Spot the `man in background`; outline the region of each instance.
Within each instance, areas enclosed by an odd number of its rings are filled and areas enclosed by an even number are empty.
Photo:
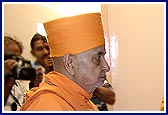
[[[46,74],[53,70],[53,64],[52,60],[49,56],[50,52],[49,53],[49,48],[46,37],[41,35],[37,33],[32,37],[30,44],[31,48],[31,53],[36,60],[33,64],[34,67],[40,71],[42,72],[37,74],[39,75],[38,79],[32,83],[31,81],[30,86],[30,88],[39,86],[39,84],[42,80],[44,78],[40,76],[44,76],[44,74]]]
[[[48,42],[47,44],[47,40],[46,37],[41,35],[37,33],[32,37],[30,45],[31,47],[31,54],[36,58],[36,62],[35,60],[34,65],[36,66],[40,65],[45,68],[45,73],[47,73],[53,70],[53,64],[52,60],[49,56],[50,52]]]
[[[5,111],[14,111],[19,110],[19,109],[24,102],[24,96],[28,89],[25,85],[23,80],[17,80],[15,76],[14,78],[13,70],[18,64],[18,62],[14,59],[9,58],[4,60],[4,97]],[[17,56],[21,56],[23,49],[22,51],[22,46],[21,42],[19,42],[10,37],[6,36],[4,38],[4,57],[7,58],[5,57]]]

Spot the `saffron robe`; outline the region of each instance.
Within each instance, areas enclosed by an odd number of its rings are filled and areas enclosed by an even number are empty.
[[[74,82],[64,75],[54,71],[49,73],[45,76],[46,78],[46,80],[41,83],[39,87],[32,88],[27,94],[26,97],[27,97],[26,101],[23,105],[20,110],[23,111],[98,111],[97,107],[90,101],[92,94],[90,94]]]

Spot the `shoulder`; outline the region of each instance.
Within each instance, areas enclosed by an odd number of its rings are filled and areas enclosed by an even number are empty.
[[[60,96],[55,95],[52,93],[44,93],[46,92],[41,93],[39,92],[38,94],[34,95],[27,100],[24,105],[23,105],[21,110],[28,110],[39,111],[37,110],[41,111],[40,110],[44,111],[45,109],[45,111],[52,110],[63,110],[62,106],[63,105],[59,102],[61,98],[58,97]]]

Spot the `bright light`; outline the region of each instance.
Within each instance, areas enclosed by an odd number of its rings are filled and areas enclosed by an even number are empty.
[[[99,3],[55,3],[51,4],[41,4],[44,6],[50,9],[51,10],[53,10],[60,16],[56,16],[60,18],[65,17],[73,16],[81,14],[92,13],[97,13],[97,12],[101,13],[101,4]]]
[[[36,30],[37,28],[36,32],[44,36],[46,36],[47,35],[44,28],[43,23],[37,23],[37,27]]]

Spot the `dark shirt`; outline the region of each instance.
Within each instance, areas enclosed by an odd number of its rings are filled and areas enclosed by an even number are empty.
[[[92,102],[98,107],[99,111],[108,111],[108,109],[106,103],[100,100],[99,99],[96,95],[93,95],[91,99]]]

